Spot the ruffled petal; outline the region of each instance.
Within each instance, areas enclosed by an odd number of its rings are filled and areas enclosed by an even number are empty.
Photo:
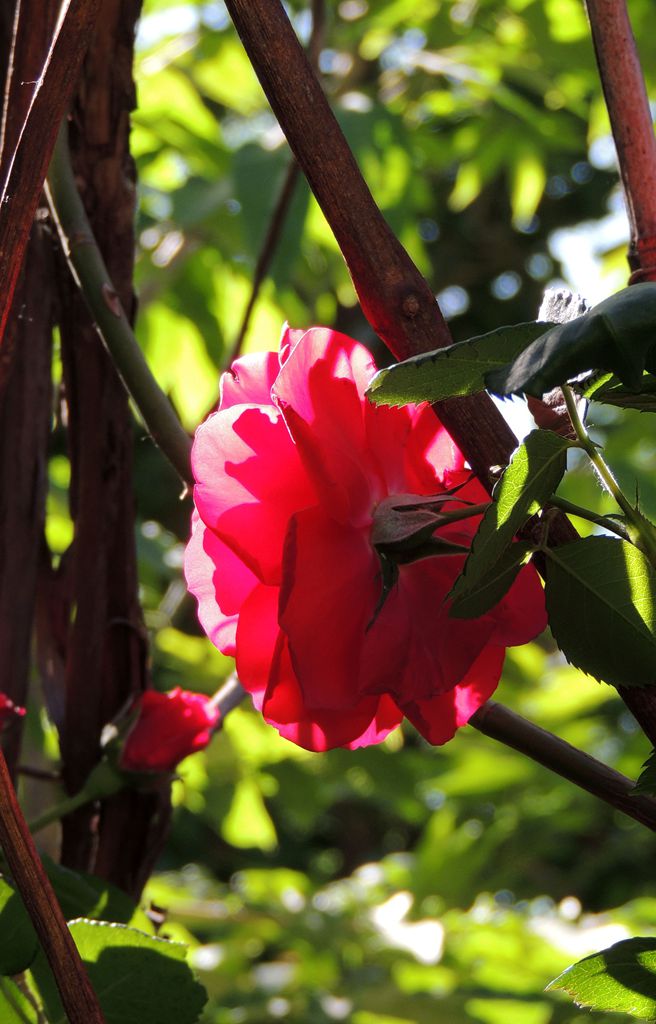
[[[436,696],[430,699],[402,704],[402,709],[407,717],[428,742],[434,745],[442,745],[452,738],[458,728],[466,724],[477,709],[489,699],[496,689],[501,675],[506,650],[500,647],[488,646],[478,657],[461,683],[451,691]]]
[[[241,560],[217,536],[207,529],[195,510],[192,516],[192,535],[185,551],[184,570],[188,588],[198,601],[198,614],[199,620],[208,637],[217,648],[227,655],[234,656],[236,628],[240,610],[244,602],[258,582],[255,576]]]
[[[192,465],[195,479],[194,500],[201,518],[251,569],[265,583],[279,583],[284,538],[290,516],[298,509],[316,502],[316,497],[279,412],[272,407],[238,405],[215,413],[197,431],[192,452]]]
[[[401,568],[398,584],[389,599],[388,620],[404,617],[408,624],[408,638],[405,648],[404,671],[388,689],[398,701],[405,699],[417,700],[450,690],[462,681],[493,635],[494,623],[488,619],[460,620],[450,618],[445,598],[462,566],[462,557],[441,557],[423,560]],[[383,619],[381,629],[386,627]]]
[[[340,711],[320,710],[307,711],[299,685],[295,675],[285,638],[277,646],[273,661],[269,686],[262,704],[262,711],[266,720],[277,729],[283,737],[309,750],[318,752],[340,747],[355,748],[381,742],[402,720],[403,714],[389,697],[369,698],[361,701],[346,714]]]
[[[280,626],[288,637],[291,657],[306,706],[313,709],[340,709],[346,712],[357,703],[360,659],[367,626],[372,617],[378,594],[378,563],[366,532],[338,523],[318,507],[298,513],[292,517],[285,547],[279,611]]]
[[[264,352],[243,356],[233,362],[229,370],[222,375],[220,383],[220,409],[224,410],[233,406],[247,404],[272,405],[271,390],[280,368],[278,353],[273,352]]]
[[[259,584],[253,590],[241,608],[237,628],[236,641],[237,645],[236,668],[241,683],[248,692],[263,697],[269,681],[271,669],[280,635],[277,617],[278,597],[278,588]]]
[[[272,389],[273,398],[281,410],[308,473],[315,485],[323,507],[338,521],[359,524],[370,520],[373,502],[383,496],[376,473],[372,473],[363,417],[363,393],[375,369],[371,355],[364,347],[337,332],[316,328],[307,332],[291,350]]]
[[[425,404],[414,410],[412,429],[406,453],[407,492],[412,493],[428,494],[438,493],[453,486],[454,475],[463,471],[465,467],[464,457],[430,405]]]

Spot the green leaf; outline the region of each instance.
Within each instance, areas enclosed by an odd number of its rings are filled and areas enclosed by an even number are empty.
[[[643,769],[633,789],[633,792],[652,796],[656,795],[656,750],[652,750],[652,752],[647,760],[643,763]]]
[[[4,1024],[40,1024],[37,1010],[20,990],[14,981],[6,977],[0,977],[0,1021]]]
[[[206,991],[195,979],[186,961],[186,946],[152,936],[126,926],[82,919],[70,923],[69,927],[100,1002],[107,1024],[195,1024],[206,1001]],[[31,968],[44,1002],[50,1024],[66,1024],[67,1019],[62,1007],[57,989],[43,952],[39,953]]]
[[[575,320],[554,326],[531,344],[503,369],[486,373],[486,384],[492,392],[501,395],[524,393],[537,397],[573,378],[592,370],[612,371],[626,387],[635,392],[642,391],[644,370],[656,370],[656,282],[645,282],[620,291]]]
[[[631,390],[622,384],[615,375],[606,375],[591,387],[586,389],[586,397],[599,403],[616,407],[633,409],[644,412],[656,412],[656,378],[650,374],[645,374],[642,379],[640,391]]]
[[[617,686],[647,686],[656,683],[656,573],[646,556],[630,543],[605,537],[589,537],[555,549],[547,549],[546,599],[549,622],[556,641],[570,662],[595,678]]]
[[[0,975],[9,976],[19,974],[28,968],[36,954],[38,946],[37,937],[20,895],[4,878],[0,878]]]
[[[628,1013],[640,1019],[651,1020],[656,1019],[656,938],[638,938],[621,941],[600,952],[587,957],[570,967],[546,987],[561,990],[572,996],[576,1004],[598,1010]]]
[[[550,326],[542,322],[529,322],[500,328],[491,332],[429,353],[418,355],[379,371],[372,380],[366,393],[370,400],[378,405],[402,406],[411,402],[440,401],[453,396],[469,395],[485,390],[485,372],[502,367],[514,358]]]
[[[449,614],[456,618],[476,618],[482,616],[500,601],[512,585],[532,548],[530,544],[523,542],[515,542],[501,556],[490,571],[486,574],[463,595],[453,601]]]
[[[461,575],[456,582],[451,595],[454,603],[480,586],[495,570],[496,565],[511,544],[516,533],[526,522],[554,493],[565,471],[567,450],[572,443],[550,431],[534,430],[516,450],[509,465],[494,489],[493,500],[485,514],[475,535]]]
[[[55,862],[46,856],[43,862],[66,920],[82,917],[131,925],[143,931],[151,931],[152,927],[145,913],[119,888],[94,875],[74,871]]]

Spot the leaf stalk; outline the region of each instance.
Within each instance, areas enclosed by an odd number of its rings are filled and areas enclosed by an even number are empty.
[[[602,483],[620,508],[635,531],[640,541],[639,546],[643,551],[656,567],[656,537],[637,510],[630,502],[622,491],[610,468],[601,454],[598,447],[590,436],[579,414],[576,401],[572,389],[567,385],[563,385],[562,390],[569,415],[580,447],[585,451],[593,465]]]

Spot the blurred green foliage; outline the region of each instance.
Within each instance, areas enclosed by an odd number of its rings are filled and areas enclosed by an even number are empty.
[[[244,706],[233,712],[208,751],[181,765],[172,835],[146,896],[169,913],[162,933],[192,943],[194,964],[210,994],[204,1024],[347,1021],[357,1024],[571,1024],[581,1016],[564,997],[542,989],[575,958],[656,926],[651,834],[527,760],[466,728],[445,748],[431,749],[409,728],[374,749],[314,755],[291,746]],[[564,249],[582,237],[592,256],[589,286],[605,295],[627,282],[621,237],[605,228],[618,206],[617,179],[583,6],[576,0],[327,0],[327,34],[320,62],[325,87],[379,205],[440,298],[457,340],[535,317],[544,285],[563,276],[554,233],[568,228]],[[140,181],[137,281],[140,298],[138,334],[149,362],[190,430],[217,401],[219,375],[239,329],[257,257],[290,156],[221,3],[147,0],[138,42],[138,102],[132,136]],[[180,576],[190,510],[174,474],[139,429],[136,443],[140,576],[157,686],[214,691],[233,666],[203,638]],[[335,241],[304,184],[298,190],[248,331],[246,350],[275,348],[284,319],[296,327],[325,322],[372,344],[380,361],[386,358],[362,317]],[[635,778],[649,748],[615,693],[568,667],[547,639],[509,653],[498,699]],[[599,408],[592,412],[610,461],[630,495],[638,479],[644,510],[656,516],[655,452],[645,435],[645,417]],[[68,544],[66,459],[52,459],[48,537],[57,552]],[[630,9],[653,95],[656,58],[652,0],[633,0]],[[605,512],[611,509],[590,473],[574,466],[563,488],[569,499]],[[309,3],[294,0],[287,6],[304,41],[310,29]],[[586,1019],[608,1023],[617,1017],[586,1013]]]

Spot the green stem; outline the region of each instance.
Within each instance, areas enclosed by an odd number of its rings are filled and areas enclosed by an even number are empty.
[[[106,761],[100,761],[89,776],[84,786],[79,792],[56,803],[28,825],[33,835],[53,822],[61,819],[81,807],[93,801],[112,796],[126,786],[126,780],[123,774]]]
[[[52,823],[59,820],[90,802],[90,798],[84,789],[73,796],[62,800],[53,805],[47,810],[29,823],[30,832],[34,835]]]
[[[470,505],[457,510],[442,512],[439,513],[440,517],[446,521],[438,526],[445,525],[479,515],[483,515],[487,511],[490,506],[490,502],[488,501],[477,505]]]
[[[63,247],[74,275],[88,305],[102,339],[130,395],[134,401],[150,434],[186,484],[194,485],[190,465],[191,442],[168,399],[157,383],[144,357],[120,302],[93,234],[76,185],[69,154],[67,125],[65,121],[58,136],[48,173],[46,191],[53,216],[57,225]]]
[[[622,491],[611,470],[605,461],[597,446],[590,437],[584,424],[579,415],[573,392],[569,386],[563,385],[562,390],[569,415],[579,444],[589,457],[602,483],[614,499],[622,511],[640,539],[640,546],[652,563],[656,566],[656,538],[646,526],[641,515],[631,504]]]
[[[575,504],[564,498],[554,495],[549,500],[548,504],[555,507],[568,514],[584,519],[609,531],[615,534],[622,539],[626,539],[626,531],[620,526],[607,517]]]
[[[208,706],[213,707],[218,709],[221,717],[217,725],[217,730],[221,728],[225,715],[239,705],[244,699],[247,693],[240,683],[236,673],[232,673],[221,687],[217,691],[208,702]]]

